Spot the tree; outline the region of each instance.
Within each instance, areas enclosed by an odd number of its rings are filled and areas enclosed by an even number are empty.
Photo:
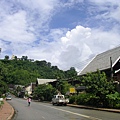
[[[36,87],[33,94],[34,98],[36,98],[42,100],[46,100],[51,101],[53,95],[56,94],[56,89],[51,86],[53,85],[47,84],[49,85],[44,84],[42,85],[38,85],[40,86]]]
[[[106,76],[104,72],[100,73],[99,69],[96,73],[87,73],[87,75],[83,77],[82,82],[83,85],[86,86],[87,89],[86,90],[87,93],[91,93],[93,94],[98,98],[96,102],[98,102],[102,104],[104,105],[102,106],[107,106],[107,101],[106,97],[107,95],[115,92],[115,84],[114,86],[113,81],[107,81],[107,80]]]
[[[15,56],[15,60],[17,60],[17,56]]]
[[[71,67],[70,70],[65,71],[66,76],[67,78],[71,78],[77,76],[77,73],[74,67]]]
[[[8,60],[9,58],[9,56],[7,54],[5,57],[5,60]]]
[[[66,81],[63,81],[62,89],[61,90],[62,94],[65,94],[70,91],[70,88],[73,87],[73,86]]]
[[[27,56],[22,56],[21,60],[17,60],[17,56],[16,55],[15,59],[11,60],[7,59],[8,60],[3,59],[5,60],[0,60],[0,74],[1,80],[5,81],[8,84],[18,84],[25,85],[30,83],[31,82],[36,82],[36,78],[54,79],[57,79],[59,76],[59,79],[66,79],[68,77],[74,76],[74,72],[76,75],[76,72],[74,68],[71,68],[68,73],[67,76],[65,71],[61,70],[56,66],[51,66],[51,63],[49,62],[44,61],[46,60],[32,62],[32,61],[27,60]]]
[[[29,58],[27,56],[22,56],[21,60],[25,61]]]
[[[0,96],[1,98],[2,94],[4,94],[8,91],[8,87],[6,83],[4,81],[0,80]]]
[[[47,62],[45,60],[41,61],[37,61],[39,60],[35,61],[35,62],[37,65],[38,66],[44,67],[47,66]]]

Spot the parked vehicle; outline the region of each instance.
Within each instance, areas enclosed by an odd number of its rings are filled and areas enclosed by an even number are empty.
[[[60,105],[65,105],[66,106],[68,102],[69,104],[69,99],[66,99],[65,96],[59,93],[60,94],[54,95],[54,97],[52,99],[52,104],[55,105],[55,104]]]
[[[6,98],[6,100],[12,100],[12,96],[10,95],[9,94]]]

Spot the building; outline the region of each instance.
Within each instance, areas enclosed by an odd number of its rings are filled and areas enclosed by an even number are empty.
[[[120,46],[118,47],[117,47],[102,53],[97,55],[79,74],[81,76],[87,74],[85,73],[96,72],[98,70],[105,72],[108,79],[109,80],[111,80],[111,77],[114,81],[114,82],[118,84],[118,85],[120,89]]]
[[[33,94],[31,93],[33,93],[36,86],[36,83],[30,83],[29,85],[25,86],[25,94],[29,95],[29,96]]]
[[[57,81],[57,79],[41,79],[37,78],[36,85],[45,84],[52,83]]]

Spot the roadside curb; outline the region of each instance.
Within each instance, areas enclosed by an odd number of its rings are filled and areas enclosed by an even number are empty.
[[[12,120],[13,116],[14,118],[15,111],[13,107],[12,108],[12,104],[11,106],[4,98],[4,103],[1,110],[0,111],[1,112],[0,116],[0,120]]]
[[[7,120],[12,120],[13,116],[14,118],[15,111],[13,107],[9,104],[11,107],[11,113],[9,117],[8,116]]]
[[[103,108],[99,108],[86,106],[79,105],[67,104],[67,106],[79,108],[88,109],[98,110],[103,111],[111,112],[120,113],[120,109],[113,109]]]

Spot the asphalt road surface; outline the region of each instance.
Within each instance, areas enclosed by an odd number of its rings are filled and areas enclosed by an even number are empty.
[[[114,113],[102,111],[95,110],[83,109],[73,107],[65,106],[53,106],[53,105],[49,103],[35,102],[32,101],[31,104],[31,106],[28,106],[27,101],[28,100],[25,100],[17,98],[13,98],[11,101],[7,101],[15,108],[16,113],[14,118],[12,119],[15,120],[120,120],[120,114],[118,113]]]

